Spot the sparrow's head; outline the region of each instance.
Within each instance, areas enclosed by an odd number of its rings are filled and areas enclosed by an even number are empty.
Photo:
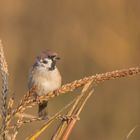
[[[54,70],[56,68],[56,64],[57,60],[61,59],[59,58],[57,53],[50,51],[45,51],[47,52],[43,52],[39,55],[41,56],[38,56],[34,65],[32,66],[34,67],[43,68],[44,70],[44,68],[50,71]]]

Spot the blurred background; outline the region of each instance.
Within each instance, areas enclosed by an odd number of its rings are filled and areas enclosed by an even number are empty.
[[[136,0],[116,0],[61,0],[57,1],[51,0],[0,0],[0,37],[3,41],[5,53],[9,65],[10,77],[9,81],[10,85],[10,93],[15,93],[16,103],[23,97],[27,90],[28,72],[34,62],[35,57],[43,50],[50,49],[57,52],[61,58],[61,61],[59,61],[58,66],[63,77],[63,84],[80,78],[94,74],[125,68],[136,66],[139,66],[140,52],[140,1]],[[78,139],[83,140],[124,140],[129,131],[138,124],[138,126],[135,131],[129,139],[132,140],[140,140],[140,77],[136,75],[135,77],[120,79],[112,81],[107,81],[95,87],[95,91],[94,96],[91,97],[80,115],[81,119],[76,125],[69,139],[74,140]],[[73,97],[78,95],[79,91],[53,99],[53,100],[49,102],[49,114],[51,115],[57,111],[70,101]],[[30,135],[42,125],[38,122],[23,127],[20,132],[18,139],[24,139],[29,135]],[[56,127],[57,126],[52,126],[52,128],[41,135],[40,140],[44,140],[49,138]],[[31,114],[37,112],[37,108],[36,108],[27,112]]]

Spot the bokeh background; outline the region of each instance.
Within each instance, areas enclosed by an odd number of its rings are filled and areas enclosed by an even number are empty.
[[[3,42],[5,52],[9,66],[10,76],[9,82],[10,86],[10,93],[15,93],[17,103],[27,91],[27,86],[28,72],[36,57],[42,50],[50,49],[59,53],[61,60],[58,64],[58,66],[63,77],[63,83],[66,83],[87,76],[98,73],[135,66],[139,66],[140,52],[140,1],[136,0],[72,0],[0,0],[0,37]],[[124,140],[130,130],[138,124],[138,127],[129,139],[132,140],[140,140],[140,134],[140,79],[139,75],[134,77],[105,82],[95,88],[95,92],[88,102],[81,115],[81,120],[77,123],[75,128],[71,135],[70,139],[74,140],[78,139],[83,140]],[[56,98],[49,103],[49,113],[52,114],[60,109],[74,97],[79,91],[72,93]],[[41,123],[33,123],[20,129],[19,139],[24,139],[33,132],[38,129]],[[48,139],[55,127],[54,125],[50,130],[46,131],[40,138],[42,140]],[[32,114],[36,112],[36,108],[28,112]]]

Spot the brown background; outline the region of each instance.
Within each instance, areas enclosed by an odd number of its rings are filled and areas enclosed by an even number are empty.
[[[61,60],[58,65],[59,68],[63,77],[63,83],[69,82],[73,80],[97,73],[109,71],[117,69],[127,68],[133,66],[138,66],[140,57],[140,1],[136,0],[66,0],[0,0],[0,37],[3,41],[5,52],[9,66],[10,76],[10,92],[16,94],[16,102],[18,102],[27,90],[28,71],[34,61],[35,56],[39,54],[43,50],[49,49],[54,50],[61,56]],[[90,99],[81,115],[81,119],[77,124],[70,138],[72,140],[124,140],[129,131],[136,125],[140,125],[140,80],[139,75],[131,78],[127,78],[106,82],[96,87],[94,96]],[[57,98],[51,101],[49,105],[49,112],[52,114],[66,104],[75,95],[69,94]],[[20,132],[19,139],[23,139],[39,128],[40,123],[33,123],[23,128]],[[140,140],[140,128],[138,127],[129,139],[132,140]],[[51,136],[54,126],[49,130],[44,132],[40,139],[44,140]],[[37,111],[34,108],[34,113]],[[29,112],[32,113],[31,109]]]

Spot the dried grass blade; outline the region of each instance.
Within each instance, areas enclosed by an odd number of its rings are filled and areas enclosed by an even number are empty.
[[[26,138],[26,140],[34,140],[40,136],[50,125],[52,123],[56,120],[56,119],[61,118],[61,113],[67,109],[69,107],[75,102],[77,98],[74,98],[73,100],[58,112],[47,121],[47,123],[45,123],[36,133],[35,131],[35,135],[34,133],[30,138]]]
[[[72,130],[78,119],[76,118],[79,118],[79,115],[87,101],[92,94],[94,90],[93,90],[91,91],[90,91],[83,102],[81,106],[78,110],[79,111],[75,114],[75,118],[72,119],[69,123],[63,135],[62,140],[67,140]]]
[[[88,90],[89,88],[90,90],[92,82],[90,82],[86,84],[83,89],[81,94],[77,97],[77,99],[72,107],[68,112],[66,115],[67,116],[72,116],[70,117],[74,116],[74,115],[76,112],[80,102],[84,95]],[[68,125],[68,122],[66,121],[62,121],[60,126],[58,128],[54,135],[53,134],[52,140],[59,140],[62,136],[65,130]]]
[[[137,124],[136,126],[131,129],[127,135],[125,140],[128,140],[132,134],[138,126]]]

